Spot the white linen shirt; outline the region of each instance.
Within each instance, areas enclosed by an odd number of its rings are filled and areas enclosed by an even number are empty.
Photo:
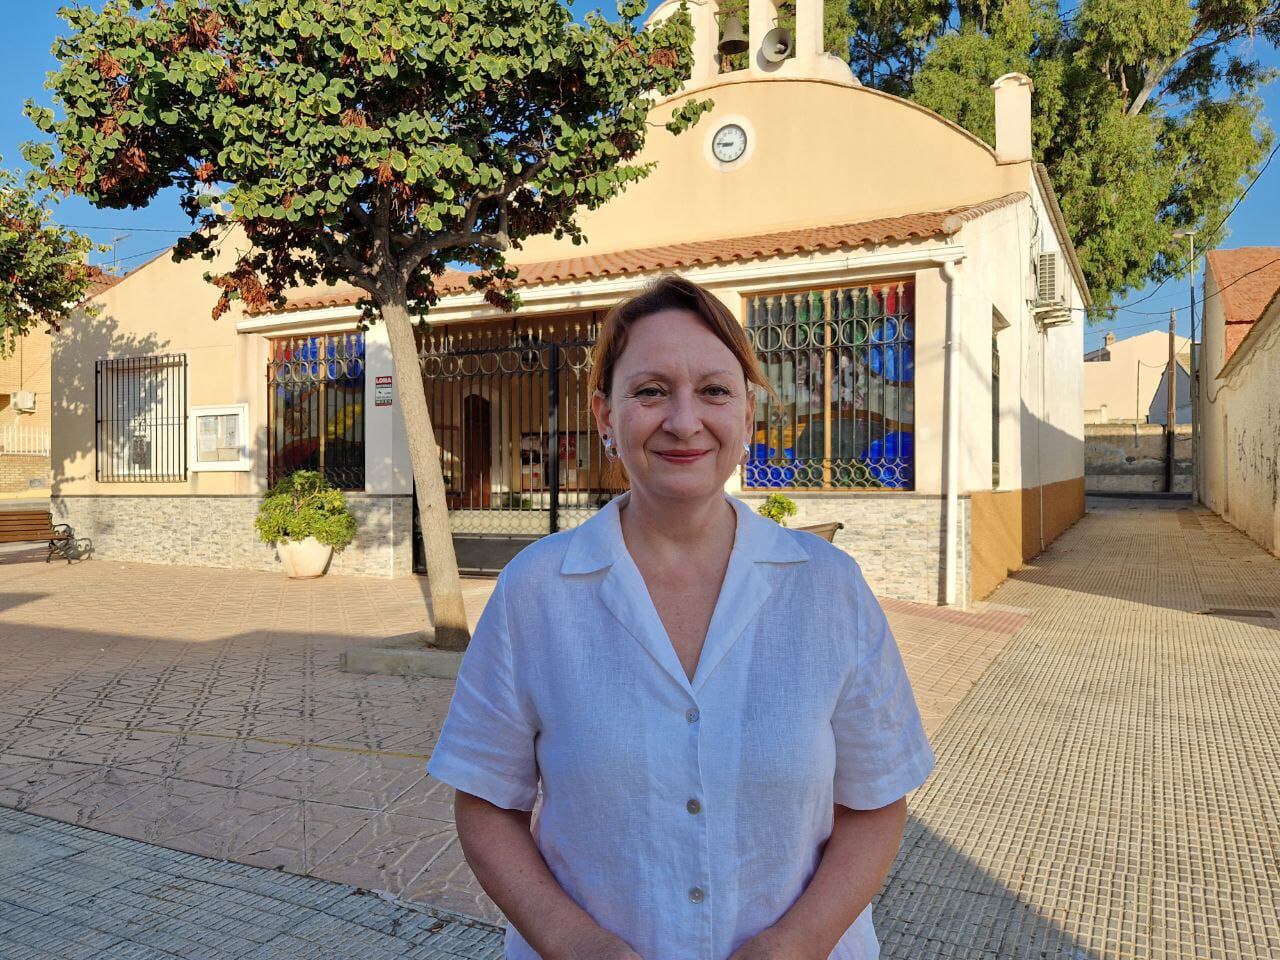
[[[601,926],[619,936],[645,960],[726,960],[743,942],[775,923],[801,895],[815,872],[833,825],[833,802],[856,810],[887,806],[924,782],[934,763],[902,661],[879,605],[852,558],[814,535],[781,527],[730,496],[737,518],[734,546],[693,680],[686,676],[622,536],[619,513],[625,494],[576,529],[542,539],[521,552],[502,573],[461,664],[452,704],[427,769],[434,777],[502,808],[532,810],[541,788],[542,803],[533,828],[535,843],[560,886]],[[868,906],[831,953],[832,960],[873,960],[879,952]],[[538,958],[519,932],[508,925],[505,955],[513,960]]]

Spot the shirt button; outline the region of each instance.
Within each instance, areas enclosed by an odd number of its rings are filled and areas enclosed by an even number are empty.
[[[690,799],[687,803],[686,807],[688,812],[691,814],[698,814],[701,810],[701,805],[697,799]]]
[[[685,712],[686,720],[690,723],[696,723],[700,718],[700,712],[695,708],[691,708]]]
[[[696,903],[701,903],[704,898],[704,891],[698,887],[694,887],[689,890],[688,896],[691,902]]]

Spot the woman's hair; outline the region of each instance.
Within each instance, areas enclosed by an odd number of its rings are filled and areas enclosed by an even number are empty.
[[[649,284],[639,293],[615,305],[606,316],[594,347],[589,385],[590,390],[610,395],[615,367],[625,349],[631,326],[644,318],[669,309],[685,310],[697,316],[703,323],[733,354],[739,363],[747,383],[756,385],[776,396],[742,326],[722,301],[702,286],[676,275],[665,275]]]

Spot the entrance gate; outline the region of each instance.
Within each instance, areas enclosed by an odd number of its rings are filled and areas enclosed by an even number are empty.
[[[473,573],[497,572],[522,548],[540,537],[576,526],[593,514],[623,487],[610,476],[592,419],[588,381],[597,328],[593,319],[558,321],[541,326],[432,328],[419,335],[418,345],[423,384],[440,454],[451,527],[460,569]],[[415,504],[414,519],[415,569],[422,570],[419,521]]]

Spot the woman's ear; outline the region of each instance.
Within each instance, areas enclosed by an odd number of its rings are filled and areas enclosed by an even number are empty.
[[[746,432],[747,442],[750,442],[755,430],[755,413],[757,402],[757,392],[752,383],[747,382],[747,393],[745,427]]]
[[[602,437],[612,434],[611,413],[608,398],[602,391],[596,390],[592,396],[592,411],[597,425],[598,431]]]

